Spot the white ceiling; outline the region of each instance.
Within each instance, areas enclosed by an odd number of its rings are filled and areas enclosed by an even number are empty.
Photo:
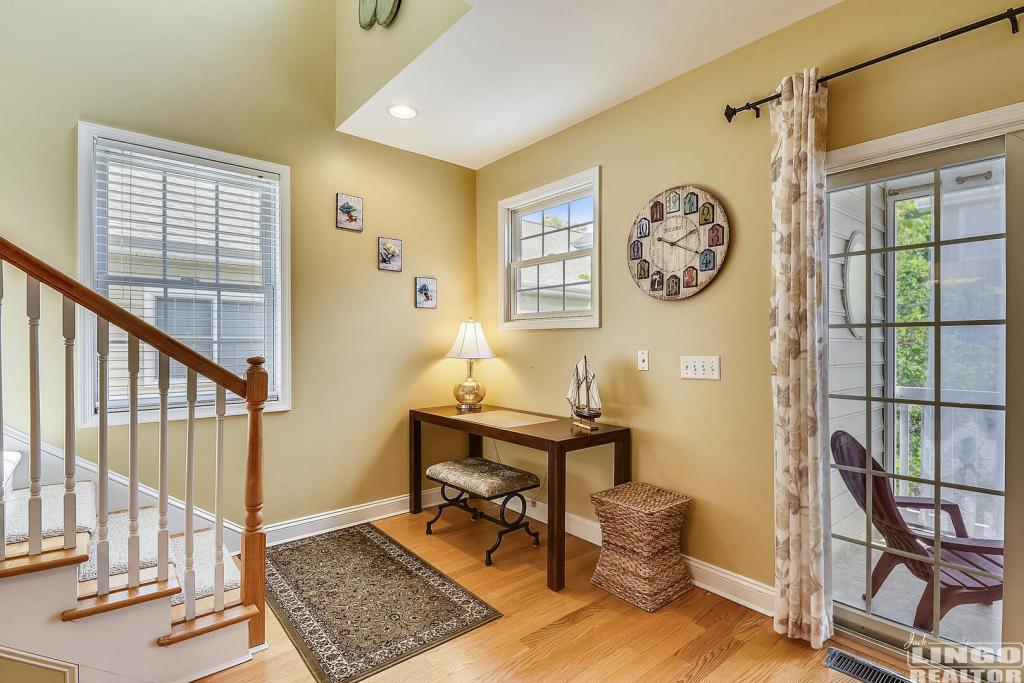
[[[832,5],[840,0],[543,0],[467,0],[474,7],[337,129],[349,134],[476,169],[494,161],[781,28]],[[419,118],[403,121],[386,114],[386,106],[396,103],[412,104],[421,112]]]

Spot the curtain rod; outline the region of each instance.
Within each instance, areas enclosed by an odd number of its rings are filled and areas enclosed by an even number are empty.
[[[1004,12],[942,34],[932,38],[889,53],[824,76],[818,79],[819,84],[919,49],[1003,21],[1009,21],[1012,35],[1019,32],[1017,16],[1024,13],[1024,6],[1016,8],[1010,8]],[[731,123],[736,114],[748,110],[754,110],[756,119],[760,117],[760,106],[780,98],[780,93],[775,93],[769,96],[753,102],[748,102],[744,105],[739,107],[726,106],[724,114],[727,122]]]

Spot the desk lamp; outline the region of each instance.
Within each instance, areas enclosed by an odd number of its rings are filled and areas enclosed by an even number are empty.
[[[467,359],[467,378],[455,386],[453,392],[458,408],[464,410],[479,410],[486,393],[485,387],[473,377],[473,366],[474,360],[494,358],[495,357],[484,336],[481,323],[470,318],[468,322],[462,322],[457,338],[450,351],[446,354],[445,358]]]

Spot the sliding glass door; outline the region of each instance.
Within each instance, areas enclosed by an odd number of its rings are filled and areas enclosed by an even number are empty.
[[[832,574],[838,622],[889,641],[907,640],[910,628],[932,639],[971,645],[1001,643],[1003,618],[1003,551],[1006,485],[1006,221],[1004,145],[1002,138],[829,177],[828,200],[829,246],[829,445],[831,453]]]

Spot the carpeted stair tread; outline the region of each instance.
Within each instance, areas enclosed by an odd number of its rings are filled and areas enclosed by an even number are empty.
[[[214,595],[215,571],[215,530],[208,530],[194,534],[194,558],[196,600]],[[185,539],[183,535],[170,539],[170,554],[175,566],[175,570],[180,586],[185,587]],[[225,592],[238,588],[241,584],[240,572],[225,546],[223,559],[224,569]],[[171,596],[171,604],[175,605],[184,603],[184,592]]]
[[[30,488],[14,490],[6,500],[6,543],[24,542],[28,540],[28,504],[30,496]],[[64,512],[63,508],[64,484],[44,485],[41,490],[43,538],[49,538],[63,535]],[[76,485],[76,504],[77,510],[76,523],[77,531],[95,535],[96,525],[96,487],[92,481],[79,481]]]
[[[129,514],[126,510],[108,514],[109,574],[113,576],[128,572],[128,564]],[[158,559],[159,514],[157,508],[142,508],[139,512],[140,569],[156,567]],[[98,540],[98,533],[93,533],[89,550],[89,560],[79,568],[79,582],[97,578],[96,551]]]
[[[21,453],[16,451],[3,451],[4,466],[3,473],[3,480],[0,484],[2,488],[5,500],[13,491],[13,482],[14,472],[22,457]]]

